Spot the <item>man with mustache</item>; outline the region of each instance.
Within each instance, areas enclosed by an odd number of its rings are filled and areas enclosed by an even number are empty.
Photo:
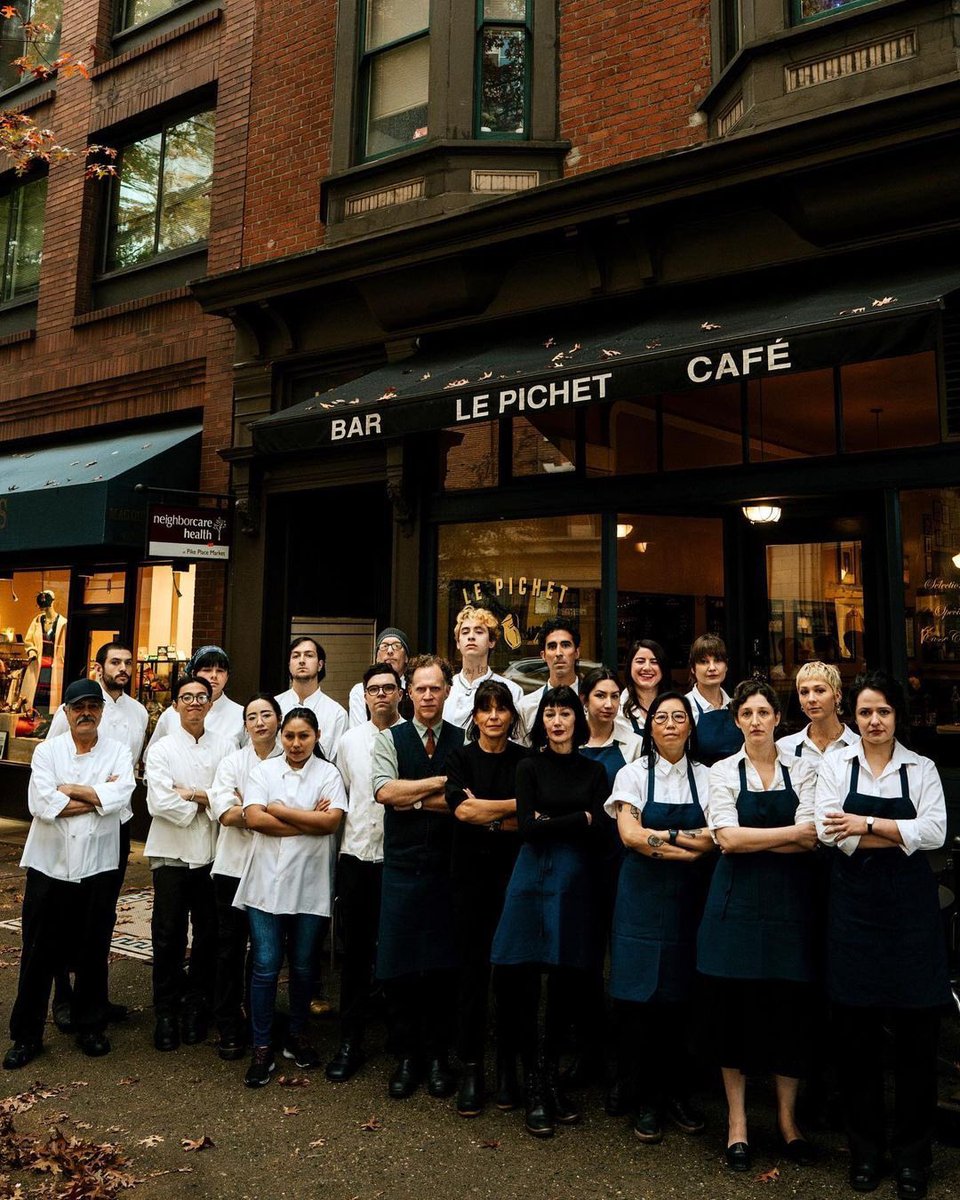
[[[27,800],[33,818],[20,864],[27,872],[22,915],[22,950],[18,991],[9,1026],[13,1043],[2,1061],[6,1070],[23,1068],[43,1050],[42,1038],[54,970],[69,957],[77,969],[72,1011],[80,1049],[91,1057],[108,1053],[111,1045],[106,1037],[108,957],[113,926],[119,857],[121,813],[128,808],[134,785],[132,761],[127,745],[98,733],[105,703],[99,683],[81,679],[70,684],[63,699],[69,732],[48,739],[35,749]]]

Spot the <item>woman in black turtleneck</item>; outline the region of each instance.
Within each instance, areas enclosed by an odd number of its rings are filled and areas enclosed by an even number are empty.
[[[603,807],[609,791],[605,768],[576,752],[590,737],[580,698],[571,687],[546,690],[530,737],[538,752],[518,764],[516,770],[517,822],[522,845],[508,889],[491,956],[500,976],[498,991],[514,1020],[515,1044],[524,1067],[526,1094],[526,1129],[535,1136],[551,1136],[557,1123],[573,1124],[581,1114],[557,1088],[557,1068],[562,1039],[571,1020],[573,1000],[582,992],[582,976],[592,966],[592,866],[602,829]],[[541,1055],[538,1022],[541,971],[547,972],[548,988],[543,1047]]]

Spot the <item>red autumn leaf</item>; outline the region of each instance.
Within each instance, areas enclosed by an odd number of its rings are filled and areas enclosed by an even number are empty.
[[[360,1127],[362,1131],[379,1131],[383,1128],[378,1116],[372,1115],[366,1122],[362,1123]]]
[[[768,1170],[758,1175],[756,1178],[758,1182],[776,1182],[780,1176],[779,1167],[775,1166]]]
[[[303,1076],[287,1076],[282,1074],[277,1077],[276,1081],[279,1086],[291,1088],[301,1088],[310,1086],[310,1081],[309,1077]]]
[[[215,1148],[215,1144],[211,1138],[207,1135],[203,1135],[199,1138],[194,1139],[184,1138],[181,1139],[181,1146],[185,1152],[195,1151],[199,1152],[209,1148]]]

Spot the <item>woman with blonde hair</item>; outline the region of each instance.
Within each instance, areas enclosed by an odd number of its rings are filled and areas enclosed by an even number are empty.
[[[859,736],[841,721],[842,701],[842,682],[839,672],[833,665],[820,661],[813,661],[802,665],[797,672],[796,683],[800,706],[810,724],[797,733],[777,739],[777,748],[783,754],[792,753],[796,758],[809,757],[817,769],[823,756],[832,749],[853,745],[859,740]]]

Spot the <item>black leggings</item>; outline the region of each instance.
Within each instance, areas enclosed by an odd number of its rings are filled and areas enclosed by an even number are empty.
[[[539,1016],[542,972],[548,977],[542,1049],[542,1057],[549,1067],[557,1062],[574,1015],[577,997],[583,994],[585,971],[577,968],[557,966],[543,967],[538,964],[520,964],[496,967],[496,988],[498,1000],[507,1016],[508,1053],[519,1053],[525,1072],[535,1071],[541,1057],[541,1042],[539,1030]]]

